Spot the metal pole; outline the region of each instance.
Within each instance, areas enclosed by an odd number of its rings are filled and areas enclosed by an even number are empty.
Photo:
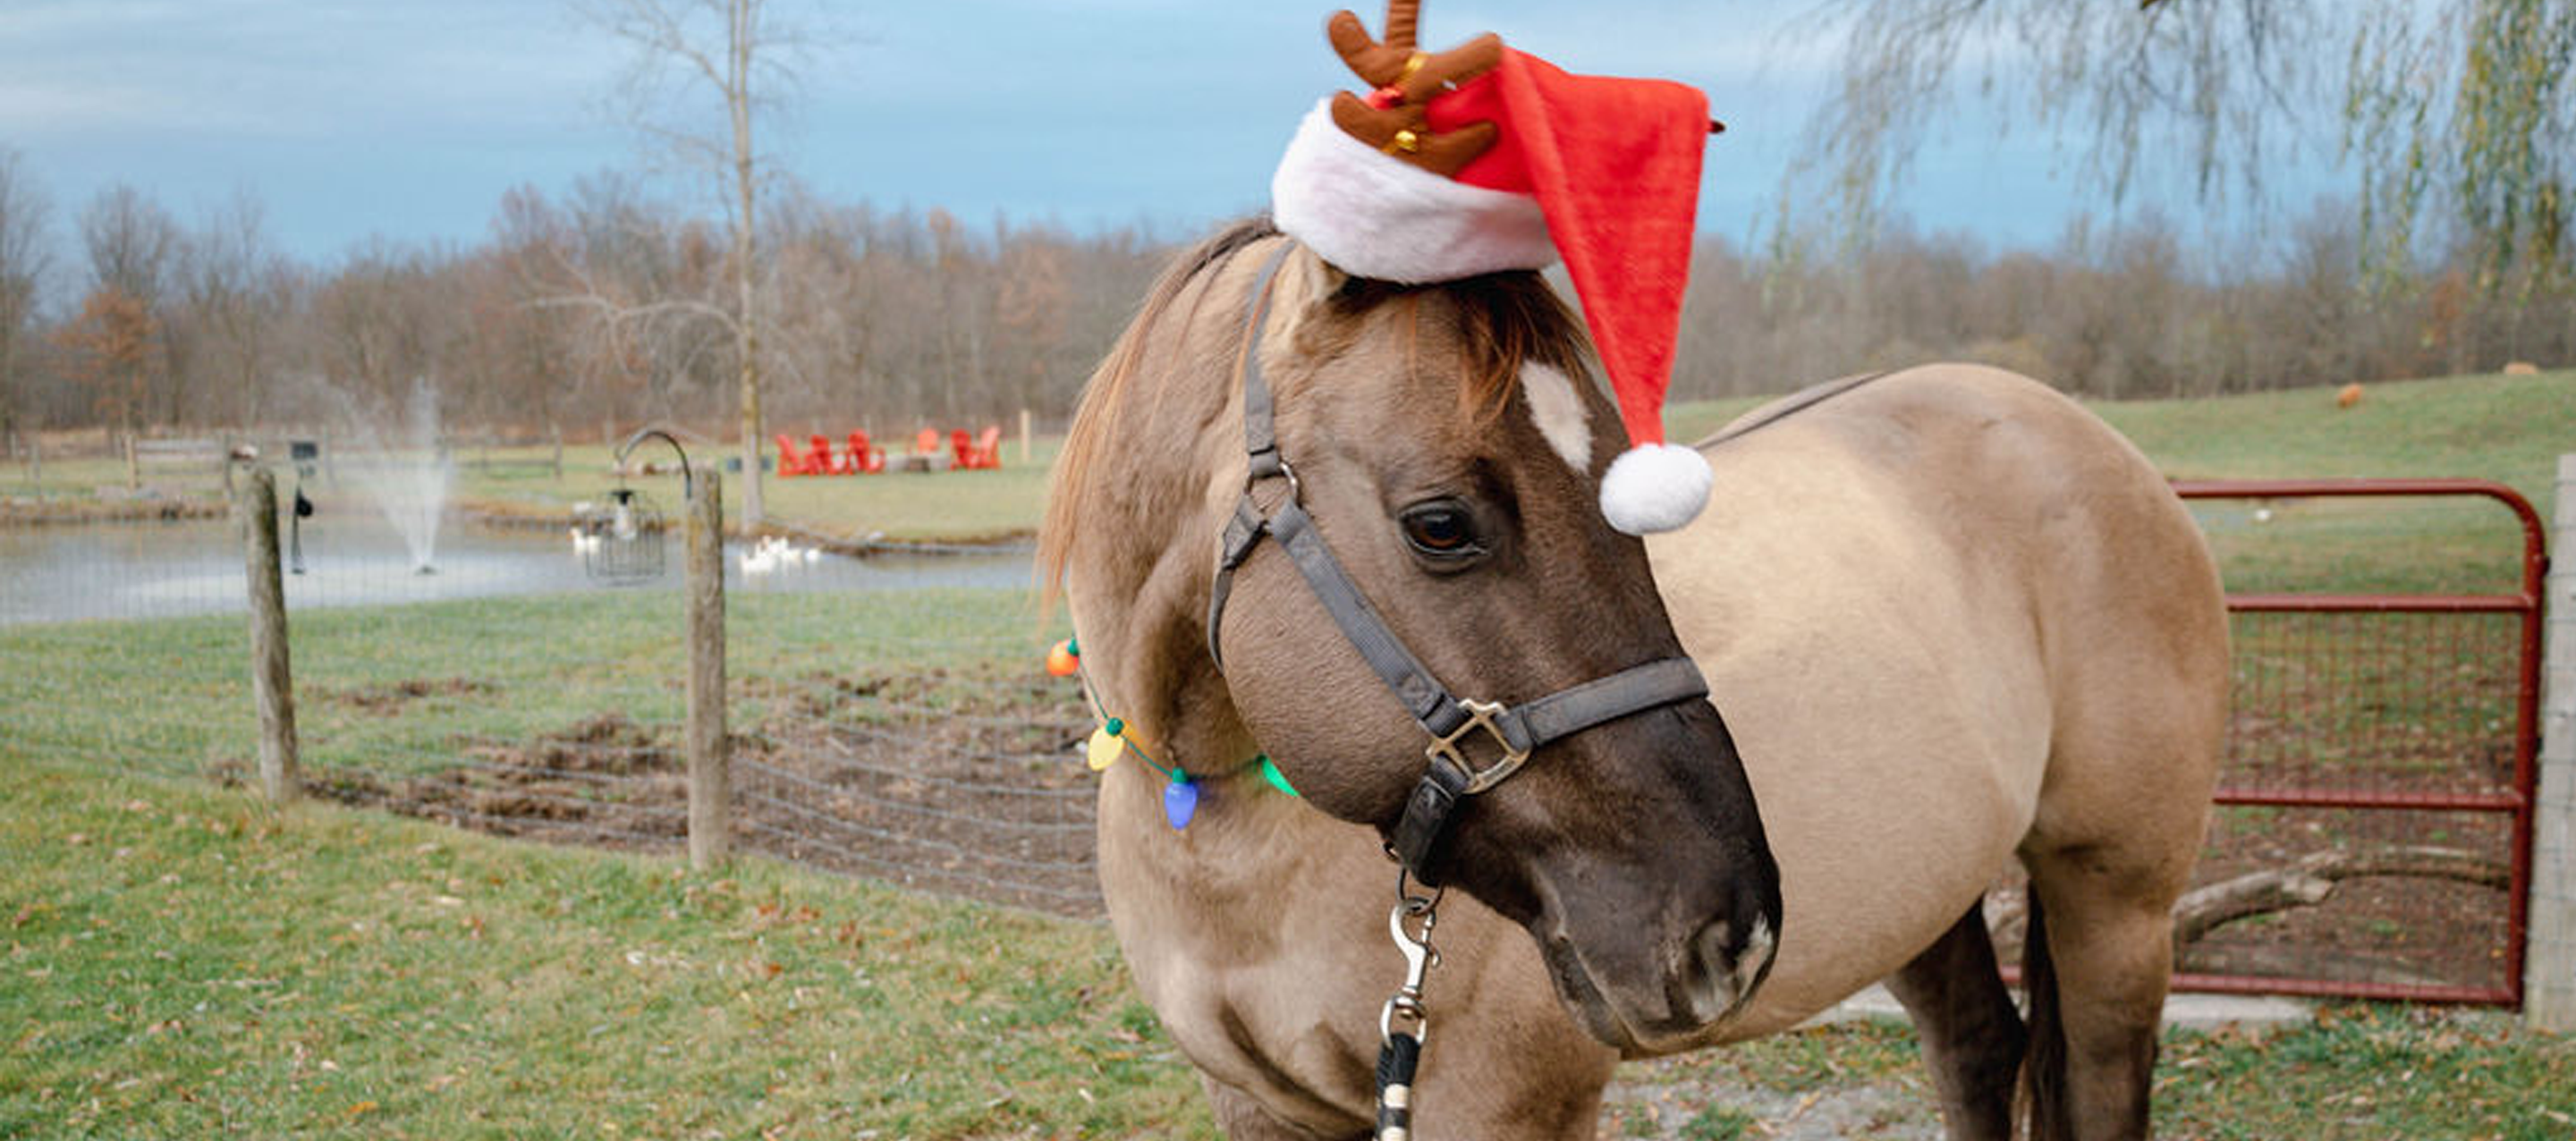
[[[687,728],[689,849],[692,866],[702,870],[715,866],[725,859],[730,841],[730,790],[725,698],[725,618],[719,473],[711,467],[690,478],[687,509],[685,579],[689,657],[687,689]]]
[[[2545,700],[2532,847],[2532,873],[2524,963],[2525,1017],[2533,1028],[2559,1032],[2576,1031],[2576,558],[2563,557],[2576,540],[2576,454],[2560,456],[2552,524],[2556,546],[2563,556],[2549,577],[2545,651]]]
[[[260,776],[263,793],[274,803],[290,803],[299,793],[299,760],[277,530],[277,500],[274,474],[266,467],[254,467],[243,482],[237,504],[245,532],[253,692],[260,720]]]

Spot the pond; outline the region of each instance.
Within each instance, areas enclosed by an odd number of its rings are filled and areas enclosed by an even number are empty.
[[[194,520],[0,529],[0,625],[100,619],[156,618],[243,611],[247,596],[242,540],[229,520]],[[284,576],[288,608],[384,605],[479,597],[529,595],[594,590],[671,590],[679,587],[683,545],[676,530],[665,537],[662,576],[630,586],[607,586],[590,578],[567,530],[482,527],[451,521],[439,532],[433,574],[417,574],[401,537],[373,513],[341,512],[304,519],[300,531],[302,573]],[[1031,582],[1031,554],[1024,547],[956,554],[887,553],[860,558],[834,555],[777,560],[747,574],[740,544],[728,544],[725,561],[728,592],[894,591],[952,587],[1024,588]]]

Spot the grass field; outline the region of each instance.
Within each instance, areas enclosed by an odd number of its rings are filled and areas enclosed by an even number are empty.
[[[0,844],[8,853],[0,960],[0,1136],[150,1138],[207,1135],[350,1137],[1213,1137],[1192,1076],[1129,989],[1108,934],[1098,926],[928,898],[750,860],[711,876],[665,860],[519,843],[317,804],[277,813],[242,793],[29,758],[8,746]],[[2360,1006],[2331,1008],[2317,1023],[2258,1033],[2169,1033],[2158,1079],[2161,1135],[2179,1139],[2565,1138],[2576,1084],[2576,1042],[2525,1033],[2505,1015]],[[1929,1102],[1909,1034],[1866,1022],[1832,1026],[1626,1072],[1603,1135],[1749,1139],[1817,1115],[1820,1098],[1865,1107],[1840,1118],[1845,1135],[1923,1136]]]
[[[1107,934],[1098,927],[946,902],[747,859],[718,876],[691,875],[673,861],[537,846],[314,804],[275,813],[244,794],[9,757],[0,842],[8,858],[0,971],[0,1137],[741,1137],[1208,1136],[1195,1085],[1130,990]]]
[[[279,813],[200,775],[245,764],[252,747],[239,618],[0,628],[0,1054],[0,1137],[340,1136],[834,1137],[1213,1136],[1194,1080],[1128,986],[1107,932],[1100,926],[927,897],[752,860],[703,876],[665,859],[516,843],[318,803]],[[444,763],[462,739],[540,734],[610,707],[657,724],[677,720],[680,696],[674,597],[608,593],[299,613],[295,644],[311,765],[401,770]],[[2523,1032],[2504,1015],[2351,1005],[2308,1025],[2262,1033],[2170,1034],[2158,1074],[2161,1135],[2190,1138],[2562,1138],[2576,1134],[2576,1041]],[[2213,402],[2113,404],[2100,410],[2176,476],[2476,475],[2512,483],[2548,512],[2556,452],[2576,441],[2576,375],[2379,385],[2347,412],[2322,389]],[[1929,1099],[1907,1034],[1865,1023],[1808,1030],[1753,1046],[1625,1071],[1604,1136],[1751,1138],[1816,1126],[1818,1097],[1844,1107],[1838,1135],[1922,1136]],[[736,726],[755,723],[778,690],[873,663],[925,671],[1023,661],[1054,635],[1022,595],[956,591],[897,596],[739,595],[732,600]],[[2512,558],[2489,550],[2509,529],[2413,507],[2372,511],[2279,503],[2268,521],[2220,514],[2211,527],[2238,590],[2283,582],[2494,590]],[[772,511],[836,535],[962,540],[1025,532],[1035,521],[1042,470],[1022,465],[999,472],[772,482]],[[527,462],[464,472],[463,494],[510,510],[549,513],[609,487],[604,454],[573,450],[563,482]],[[376,691],[417,679],[474,681],[382,712]],[[1677,438],[1717,425],[1748,403],[1675,408]],[[47,464],[47,479],[122,484],[122,464]]]

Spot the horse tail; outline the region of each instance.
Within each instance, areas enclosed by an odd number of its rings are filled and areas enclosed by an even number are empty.
[[[2026,1020],[2028,1038],[2022,1073],[2022,1097],[2028,1124],[2027,1135],[2035,1140],[2073,1137],[2074,1124],[2068,1089],[2068,1052],[2057,977],[2048,944],[2044,911],[2036,888],[2027,895],[2027,921],[2022,962],[2022,981],[2028,997]]]

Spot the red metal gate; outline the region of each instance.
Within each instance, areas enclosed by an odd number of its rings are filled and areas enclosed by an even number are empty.
[[[2268,869],[2335,869],[2328,902],[2216,927],[2183,950],[2176,989],[2519,1005],[2530,877],[2546,554],[2539,516],[2525,498],[2503,483],[2459,479],[2178,481],[2174,488],[2184,499],[2244,501],[2237,525],[2273,522],[2275,504],[2358,497],[2485,497],[2510,508],[2522,530],[2518,591],[2494,593],[2229,593],[2235,640],[2235,703],[2202,883],[2253,884]]]

